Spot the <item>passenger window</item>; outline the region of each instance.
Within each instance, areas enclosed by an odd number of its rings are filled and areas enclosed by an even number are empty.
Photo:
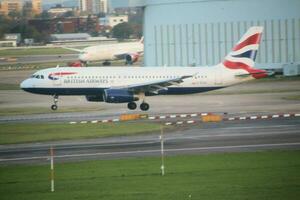
[[[41,75],[41,79],[44,79],[44,77],[45,76]]]

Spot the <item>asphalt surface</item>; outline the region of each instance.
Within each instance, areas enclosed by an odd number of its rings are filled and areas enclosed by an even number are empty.
[[[295,118],[288,118],[261,120],[256,120],[214,123],[199,124],[187,126],[179,126],[173,131],[164,134],[165,155],[191,154],[225,152],[239,152],[278,149],[300,149],[300,117]],[[49,149],[52,145],[55,150],[55,158],[56,162],[78,161],[94,159],[116,159],[132,157],[159,156],[161,152],[160,149],[160,141],[159,137],[160,133],[153,133],[153,134],[125,137],[117,137],[87,140],[65,141],[46,143],[23,144],[15,145],[4,145],[0,146],[0,165],[17,164],[37,164],[49,162]]]
[[[57,55],[43,55],[33,56],[35,55],[29,56],[23,56],[17,57],[15,61],[0,60],[0,65],[5,65],[21,63],[21,64],[34,63],[44,63],[51,62],[70,61],[74,61],[78,60],[78,54],[61,54]]]

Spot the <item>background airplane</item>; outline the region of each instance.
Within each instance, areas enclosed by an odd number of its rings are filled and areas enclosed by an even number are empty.
[[[52,95],[54,98],[54,103],[51,108],[56,111],[57,107],[58,95],[85,95],[88,101],[92,101],[112,103],[128,103],[127,107],[132,110],[137,108],[135,101],[141,100],[140,109],[144,111],[148,110],[150,106],[146,101],[145,96],[151,95],[168,94],[185,94],[198,93],[223,88],[255,78],[262,78],[268,76],[265,70],[254,69],[254,64],[263,29],[262,27],[251,27],[241,39],[229,54],[225,57],[224,61],[214,66],[196,67],[99,67],[77,68],[68,67],[58,68],[51,68],[38,71],[30,78],[22,82],[20,86],[25,91],[38,94]]]
[[[81,63],[86,64],[89,62],[96,61],[104,61],[102,65],[110,65],[110,61],[115,60],[125,60],[126,64],[130,65],[137,61],[138,61],[139,57],[143,54],[144,48],[143,42],[143,38],[138,42],[128,42],[112,44],[106,44],[87,47],[83,49],[78,49],[74,48],[64,47],[66,49],[74,51],[79,52],[79,56],[78,58]],[[75,61],[73,65],[77,66]],[[71,66],[73,66],[72,63]]]

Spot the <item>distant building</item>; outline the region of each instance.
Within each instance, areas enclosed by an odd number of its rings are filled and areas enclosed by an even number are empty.
[[[108,13],[108,0],[94,0],[94,7],[93,5],[94,9],[94,14],[102,13],[106,13],[104,14]]]
[[[128,15],[120,15],[116,16],[112,15],[109,15],[104,18],[100,18],[100,26],[104,26],[106,27],[108,26],[112,28],[118,24],[126,22],[128,22]]]
[[[24,16],[32,16],[37,15],[42,13],[42,0],[36,0],[26,1],[25,0],[24,5],[22,0],[4,0],[0,1],[0,14],[4,15],[8,15],[11,12],[22,12],[26,15]]]
[[[17,45],[16,41],[0,41],[0,47],[17,47]]]
[[[89,34],[85,33],[74,33],[72,34],[51,34],[51,41],[61,41],[59,42],[66,41],[71,41],[88,40],[91,36]]]
[[[90,14],[92,14],[94,9],[93,6],[93,1],[95,0],[79,0],[79,7],[81,12],[86,12]]]
[[[6,34],[4,35],[4,39],[7,41],[16,41],[17,44],[21,43],[21,38],[22,40],[21,35],[20,33],[9,33],[11,34]]]
[[[38,15],[42,13],[42,0],[33,0],[31,1],[32,3],[32,11],[33,15]]]
[[[42,30],[47,33],[51,34],[58,33],[67,33],[88,32],[99,32],[100,28],[99,27],[99,21],[97,17],[95,16],[86,17],[88,16],[83,16],[81,17],[60,17],[49,19],[33,19],[29,20],[29,25],[34,26],[37,30]]]
[[[50,8],[47,12],[53,17],[59,17],[67,13],[68,12],[73,12],[74,10],[73,8],[69,7],[63,7],[60,5],[55,6],[57,7]]]
[[[4,15],[8,15],[11,12],[21,12],[22,10],[22,0],[2,0],[0,3],[0,14]]]

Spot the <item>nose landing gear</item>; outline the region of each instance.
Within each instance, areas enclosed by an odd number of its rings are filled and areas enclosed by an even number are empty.
[[[51,108],[53,111],[57,110],[58,106],[57,107],[58,99],[58,95],[54,95],[53,97],[54,99],[54,103],[51,107]]]

